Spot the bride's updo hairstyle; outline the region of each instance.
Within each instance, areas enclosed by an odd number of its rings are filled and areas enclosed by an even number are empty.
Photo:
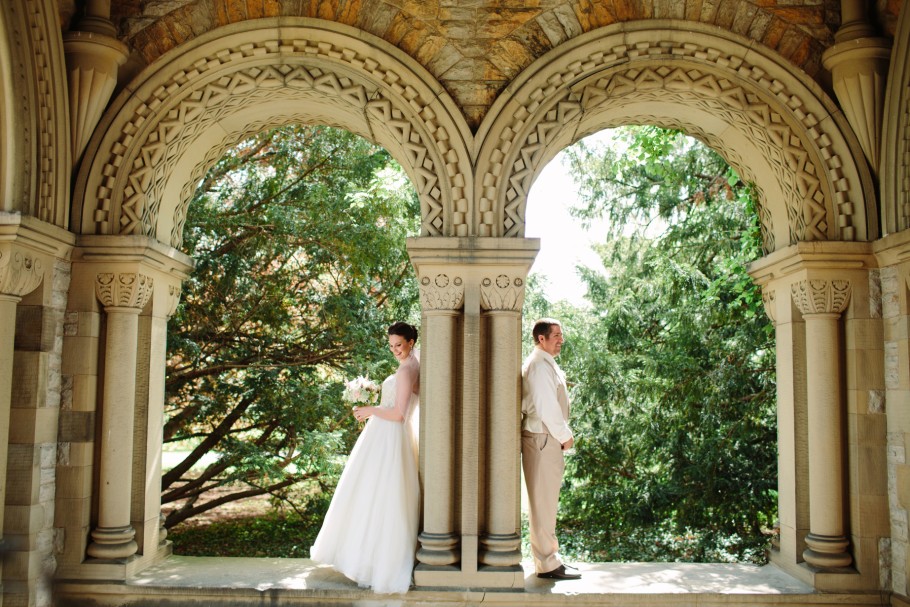
[[[388,329],[388,335],[397,335],[402,337],[408,342],[412,341],[416,343],[418,336],[418,331],[414,326],[402,321],[399,321],[392,324]]]

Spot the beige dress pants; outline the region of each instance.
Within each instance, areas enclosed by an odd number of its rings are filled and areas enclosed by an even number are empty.
[[[559,496],[565,465],[564,455],[559,441],[547,433],[533,433],[522,430],[522,463],[529,500],[529,522],[531,547],[537,573],[549,572],[557,568],[562,564],[558,556],[558,541],[556,535],[556,522]]]

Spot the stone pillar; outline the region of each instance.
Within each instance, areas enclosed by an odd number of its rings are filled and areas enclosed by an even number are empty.
[[[159,275],[154,278],[154,287],[150,303],[139,317],[139,341],[137,366],[138,374],[134,437],[133,478],[145,481],[134,483],[131,524],[135,530],[139,555],[152,556],[163,549],[162,558],[170,552],[170,547],[164,543],[167,535],[161,511],[161,490],[165,389],[167,341],[167,325],[180,300],[181,286],[175,276]]]
[[[520,312],[524,291],[524,280],[540,245],[537,239],[428,237],[409,239],[408,250],[419,279],[424,320],[424,347],[422,351],[421,452],[424,507],[418,564],[414,577],[417,587],[523,588],[524,578],[520,562],[519,418],[520,386]]]
[[[487,501],[486,532],[481,538],[480,562],[485,565],[500,567],[520,567],[521,555],[520,516],[520,477],[519,460],[515,454],[520,452],[521,361],[521,312],[524,290],[524,278],[501,275],[483,278],[481,282],[482,303],[488,327],[486,334],[489,360],[487,379],[488,389],[488,443],[485,480]]]
[[[845,567],[851,564],[852,558],[847,550],[849,543],[845,531],[844,454],[843,412],[839,335],[839,318],[849,301],[851,290],[850,282],[845,280],[808,279],[792,284],[792,296],[805,321],[806,337],[806,363],[808,410],[809,483],[810,517],[810,531],[806,538],[807,548],[802,555],[808,564],[824,569]]]
[[[806,351],[804,322],[788,296],[789,285],[772,283],[761,288],[765,310],[775,325],[778,453],[778,537],[773,543],[772,560],[782,566],[801,562],[809,527],[807,428],[806,379],[805,361]]]
[[[882,339],[890,330],[897,339],[906,339],[906,327],[899,324],[883,324],[878,269],[908,258],[909,231],[877,243],[830,241],[797,242],[750,264],[748,272],[762,289],[765,304],[776,325],[777,366],[780,541],[771,554],[772,563],[821,592],[876,592],[887,574],[888,522],[896,520],[887,503],[886,423],[883,395],[887,380],[888,345]],[[894,411],[892,396],[898,393],[888,392],[888,411]],[[888,456],[901,452],[888,447]]]
[[[37,288],[43,275],[40,261],[10,246],[0,248],[0,555],[5,553],[3,536],[6,496],[7,471],[13,376],[14,348],[17,305],[23,296]],[[0,557],[0,605],[3,604],[3,559]]]
[[[140,273],[119,272],[96,274],[96,295],[103,306],[107,316],[100,449],[98,519],[97,527],[91,531],[92,542],[87,549],[87,555],[101,559],[125,559],[136,553],[135,531],[130,521],[133,445],[133,425],[135,405],[138,316],[151,295],[153,283],[152,278]]]
[[[455,418],[457,411],[456,399],[458,329],[461,308],[464,297],[463,278],[442,273],[418,277],[423,311],[423,345],[421,349],[421,421],[422,431],[420,451],[423,471],[423,528],[419,535],[419,547],[417,558],[420,564],[433,567],[454,565],[459,559],[455,520]]]
[[[875,36],[875,31],[868,19],[868,4],[866,0],[841,0],[841,25],[835,36],[835,44],[823,53],[822,60],[825,68],[831,71],[833,87],[844,114],[857,136],[863,151],[873,171],[878,174],[881,149],[883,116],[885,93],[891,50],[890,40]]]

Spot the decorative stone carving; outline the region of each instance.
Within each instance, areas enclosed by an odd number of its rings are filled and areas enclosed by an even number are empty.
[[[832,280],[811,279],[798,282],[791,285],[791,293],[795,303],[803,315],[812,314],[841,314],[849,302],[852,288],[850,281],[846,280]]]
[[[282,99],[300,101],[301,113],[286,118],[299,121],[316,120],[356,131],[398,152],[399,161],[414,181],[422,202],[423,235],[467,235],[471,210],[467,192],[471,184],[466,149],[453,147],[461,138],[440,114],[437,98],[423,94],[414,75],[396,71],[392,61],[382,62],[359,45],[336,35],[332,43],[308,37],[304,28],[283,28],[284,35],[301,38],[260,40],[232,50],[218,50],[194,63],[191,69],[178,70],[158,87],[144,94],[142,101],[104,150],[94,163],[102,178],[95,189],[85,194],[95,207],[82,215],[92,214],[96,233],[151,235],[163,240],[167,236],[154,234],[165,188],[177,162],[187,162],[183,154],[194,141],[216,124],[223,129],[228,117],[243,107]],[[186,205],[200,176],[228,145],[238,142],[241,132],[233,132],[215,147],[184,182],[170,244],[177,247]],[[325,106],[330,103],[335,107],[325,115],[308,115],[306,107]],[[448,225],[448,217],[454,217],[459,227]],[[351,123],[349,117],[354,117],[365,122]]]
[[[99,273],[96,277],[95,289],[96,297],[106,308],[110,307],[143,308],[151,297],[153,286],[153,278],[139,273],[125,273]]]
[[[80,158],[108,103],[116,85],[118,67],[127,61],[128,48],[115,38],[95,32],[74,30],[64,34],[64,45],[67,61],[70,102],[71,141],[72,157],[75,162]],[[111,26],[114,36],[117,31]]]
[[[881,129],[889,61],[891,54],[891,43],[887,39],[875,37],[873,28],[865,14],[865,3],[861,0],[850,0],[842,3],[842,23],[835,37],[836,43],[825,51],[822,57],[824,66],[831,71],[833,87],[845,116],[855,132],[865,155],[874,171],[878,172],[881,143]]]
[[[888,234],[910,228],[910,19],[905,12],[900,19],[893,41],[894,46],[891,56],[891,63],[886,92],[885,106],[883,110],[881,158],[880,168],[883,233]]]
[[[462,307],[464,300],[464,286],[462,278],[456,276],[451,278],[446,274],[440,273],[433,276],[424,276],[420,279],[419,288],[422,305],[424,310],[456,310]]]
[[[0,171],[0,190],[4,196],[3,209],[18,211],[58,226],[64,226],[68,212],[69,162],[65,128],[65,88],[57,85],[64,77],[60,51],[54,33],[61,31],[55,4],[47,2],[3,2],[2,22],[15,44],[9,44],[4,61],[16,67],[6,73],[12,86],[3,92],[9,105],[3,126],[6,151]]]
[[[681,43],[636,36],[632,32],[614,43],[608,38],[585,58],[578,52],[577,61],[554,62],[553,73],[535,75],[536,90],[530,84],[518,92],[507,120],[498,128],[499,138],[484,154],[490,168],[477,179],[484,185],[479,198],[479,235],[520,235],[524,229],[524,206],[531,183],[545,162],[579,130],[581,122],[596,112],[629,119],[624,104],[637,116],[636,106],[676,99],[680,104],[701,109],[741,132],[762,151],[764,162],[772,168],[785,199],[791,242],[828,239],[853,240],[858,237],[853,215],[865,211],[864,185],[854,171],[861,170],[839,155],[845,140],[821,103],[807,104],[805,91],[787,90],[791,80],[774,79],[745,52],[728,44],[713,46],[709,35],[705,44]],[[727,157],[732,155],[720,137],[707,142]],[[764,235],[769,235],[767,214],[763,215]],[[735,167],[748,173],[748,162]],[[571,91],[565,83],[578,83]]]
[[[505,274],[499,274],[494,277],[486,277],[481,280],[481,307],[485,310],[521,311],[524,298],[524,280],[520,277],[510,278]]]
[[[762,286],[762,298],[764,309],[766,313],[773,323],[776,323],[776,291]]]
[[[855,40],[833,46],[824,53],[824,65],[832,71],[833,86],[845,115],[856,133],[867,159],[874,170],[878,172],[880,155],[881,128],[883,117],[884,98],[891,47],[890,42],[877,38],[861,41]]]
[[[43,270],[41,262],[29,255],[11,247],[0,248],[0,293],[17,297],[21,297],[33,291],[40,283],[43,277]]]
[[[175,313],[180,301],[182,291],[180,285],[168,285],[167,313],[167,317],[171,318]]]

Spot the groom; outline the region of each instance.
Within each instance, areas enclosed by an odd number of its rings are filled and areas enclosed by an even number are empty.
[[[522,369],[523,396],[522,403],[522,462],[530,504],[530,525],[531,545],[537,577],[560,580],[581,578],[577,571],[568,571],[559,558],[556,525],[559,494],[565,465],[564,452],[574,446],[574,436],[568,425],[569,407],[565,375],[554,359],[559,354],[564,341],[560,322],[546,318],[536,321],[532,333],[535,347],[524,363]]]

